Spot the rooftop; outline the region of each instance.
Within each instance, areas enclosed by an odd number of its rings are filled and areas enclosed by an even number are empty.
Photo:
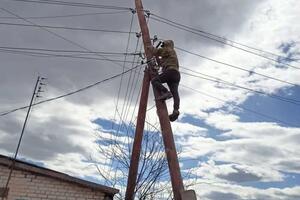
[[[62,181],[64,181],[76,184],[96,190],[112,196],[119,192],[119,190],[114,188],[108,187],[103,185],[88,181],[77,178],[66,174],[49,169],[30,163],[19,160],[16,160],[15,164],[14,169],[19,170],[21,170],[48,177],[58,179]],[[11,166],[13,159],[9,157],[1,155],[0,156],[0,165],[5,166]]]

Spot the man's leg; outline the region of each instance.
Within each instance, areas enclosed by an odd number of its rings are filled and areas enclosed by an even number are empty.
[[[175,110],[179,110],[180,101],[179,92],[178,94],[178,89],[179,83],[171,83],[170,85],[169,83],[170,92],[172,93],[173,97],[174,104],[173,105],[173,109]]]
[[[180,80],[180,74],[178,71],[174,70],[170,70],[168,74],[168,82],[167,82],[171,92],[173,96],[173,112],[170,116],[169,114],[170,121],[175,121],[178,117],[180,113],[179,114],[180,99],[178,91],[178,88]]]
[[[171,122],[176,121],[180,113],[179,111],[180,99],[178,92],[178,87],[179,83],[169,83],[168,85],[173,96],[173,102],[174,100],[173,106],[173,110],[172,114],[169,115],[169,118]]]
[[[161,73],[163,74],[158,75],[151,80],[151,82],[154,88],[160,92],[161,94],[161,96],[156,99],[159,100],[165,100],[171,98],[172,98],[172,96],[171,92],[168,91],[167,88],[162,85],[162,83],[166,83],[168,79],[166,78],[168,78],[166,73]]]

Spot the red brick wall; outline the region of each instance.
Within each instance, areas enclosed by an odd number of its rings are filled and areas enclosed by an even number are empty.
[[[38,175],[28,172],[18,170],[14,170],[10,181],[8,198],[5,200],[104,200],[104,193],[97,191],[93,191],[92,189],[68,182],[63,181],[49,177]],[[7,167],[0,165],[0,187],[4,187],[6,183],[9,171]]]

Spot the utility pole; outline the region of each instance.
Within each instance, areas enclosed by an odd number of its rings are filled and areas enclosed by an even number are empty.
[[[148,62],[148,67],[145,71],[144,76],[141,96],[137,120],[136,130],[135,135],[132,152],[129,171],[126,193],[125,200],[134,200],[134,192],[136,184],[137,175],[140,153],[143,135],[147,103],[149,93],[150,81],[153,75],[149,72],[153,69],[152,62]],[[164,101],[156,101],[157,112],[159,119],[165,148],[165,152],[167,157],[171,180],[174,198],[176,200],[182,200],[181,195],[184,191],[184,188],[179,165],[175,144],[171,126],[166,105]],[[148,28],[145,17],[144,12],[143,6],[141,0],[135,0],[135,4],[142,35],[147,62],[153,58],[152,45]],[[160,95],[155,89],[154,91],[155,100]]]
[[[41,80],[46,79],[44,78],[40,78],[42,77],[38,76],[33,92],[29,105],[25,119],[19,139],[12,163],[10,167],[10,171],[6,182],[4,193],[7,194],[8,194],[8,187],[12,174],[15,164],[19,150],[24,133],[27,123],[28,119],[32,106],[33,102],[35,97],[40,97],[38,96],[39,92],[43,92],[41,90],[41,85],[45,85],[42,83],[41,84]],[[2,199],[2,200],[5,198],[3,194]]]

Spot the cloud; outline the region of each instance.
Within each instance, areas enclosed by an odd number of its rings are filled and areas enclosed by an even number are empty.
[[[240,200],[240,197],[239,196],[232,193],[228,193],[216,192],[212,192],[208,194],[204,197],[210,199],[217,199],[232,200]]]
[[[288,173],[299,173],[299,145],[300,129],[287,126],[285,128],[276,122],[246,122],[241,119],[240,112],[233,112],[231,104],[242,105],[255,93],[222,84],[182,74],[181,101],[181,118],[185,115],[191,115],[203,123],[198,125],[188,121],[171,123],[177,144],[182,150],[180,156],[184,159],[204,159],[190,165],[195,175],[206,178],[197,182],[201,185],[195,187],[197,194],[204,199],[280,199],[284,200],[299,199],[299,187],[292,187],[259,189],[256,185],[243,187],[243,183],[254,182],[258,184],[275,181],[284,182]],[[97,152],[97,133],[107,139],[112,138],[108,130],[94,123],[99,118],[118,122],[119,116],[114,114],[117,103],[120,112],[126,98],[126,91],[129,79],[138,85],[133,91],[134,97],[129,104],[128,122],[134,109],[141,82],[141,75],[133,80],[133,74],[127,74],[120,85],[121,78],[115,79],[83,92],[60,100],[35,107],[31,114],[21,147],[20,156],[36,161],[42,161],[47,167],[81,177],[89,176],[98,177],[94,163],[87,161],[91,155],[105,173],[110,170],[104,157]],[[161,16],[235,40],[247,45],[254,46],[285,56],[296,57],[299,53],[299,37],[300,27],[298,22],[299,4],[296,0],[282,1],[278,0],[250,1],[206,1],[144,1],[145,8]],[[28,104],[38,74],[48,78],[43,98],[53,97],[82,87],[121,72],[123,67],[114,63],[91,60],[80,60],[57,58],[46,58],[0,53],[1,64],[0,69],[0,107],[2,111]],[[283,67],[270,61],[171,27],[156,21],[150,17],[149,27],[152,35],[157,34],[159,38],[170,38],[175,40],[176,45],[211,58],[294,83],[300,85],[299,70],[289,67]],[[262,77],[251,73],[227,67],[177,51],[181,65],[211,76],[253,89],[272,94],[290,89],[291,85]],[[81,50],[78,46],[42,30],[17,27],[8,27],[1,25],[0,46],[7,46]],[[60,19],[34,19],[34,23],[62,26],[85,27],[121,30],[129,31],[131,16],[130,12],[116,15],[101,15]],[[124,34],[64,31],[56,31],[58,34],[91,50],[102,51],[125,52],[128,35]],[[0,5],[22,16],[40,16],[95,12],[94,9],[54,6],[5,1]],[[13,153],[22,127],[26,110],[0,118],[0,151],[6,155]],[[158,122],[156,113],[153,109],[148,112],[147,121],[153,124]],[[130,41],[129,52],[134,52],[137,38],[133,36]],[[183,86],[187,86],[223,100],[218,100],[191,90]],[[134,3],[119,1],[119,5],[132,7]],[[136,18],[134,18],[133,31],[139,30]],[[154,104],[152,93],[150,89],[149,107]],[[117,138],[121,143],[128,140],[122,136]],[[172,101],[167,101],[168,109],[172,109]],[[24,23],[20,20],[7,20],[11,22]],[[117,100],[118,89],[121,84],[121,92]],[[132,118],[135,122],[137,108]],[[1,16],[8,16],[8,13],[1,12]],[[107,0],[106,4],[115,4]],[[266,54],[274,59],[278,57]],[[293,61],[288,64],[297,65]]]
[[[208,180],[202,181],[203,180],[197,182],[199,183],[190,187],[197,192],[197,197],[202,199],[209,200],[218,200],[224,196],[224,198],[242,199],[253,200],[269,200],[276,199],[291,200],[289,199],[296,200],[299,196],[299,186],[294,187],[278,188],[273,188],[263,189],[246,186],[242,186],[235,184],[230,183],[230,184],[214,182]]]
[[[227,174],[219,175],[216,176],[218,177],[227,180],[231,182],[235,182],[239,183],[246,182],[257,181],[261,180],[261,177],[258,176],[249,172],[247,172],[235,167],[232,168],[236,170],[235,172],[231,172]]]
[[[172,128],[175,136],[179,137],[192,136],[197,136],[203,135],[201,136],[206,135],[207,129],[197,126],[192,125],[188,123],[174,122]]]

